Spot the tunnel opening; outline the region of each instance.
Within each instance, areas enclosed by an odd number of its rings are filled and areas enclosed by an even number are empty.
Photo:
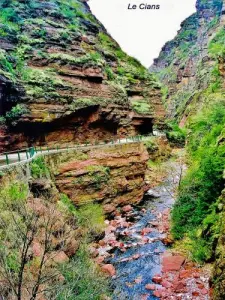
[[[148,135],[153,134],[153,119],[149,118],[145,118],[147,119],[143,119],[135,120],[136,125],[135,123],[134,125],[138,134],[144,135]]]

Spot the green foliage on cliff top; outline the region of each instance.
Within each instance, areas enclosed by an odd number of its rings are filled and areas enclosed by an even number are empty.
[[[84,76],[91,71],[91,68],[96,69],[99,76],[97,80],[101,80],[102,74],[104,75],[105,84],[113,84],[120,88],[121,84],[125,90],[135,85],[144,83],[148,88],[159,87],[154,76],[149,73],[147,69],[143,67],[139,61],[127,55],[119,46],[105,31],[103,27],[90,13],[85,4],[77,0],[54,0],[50,1],[28,0],[24,1],[14,0],[2,0],[0,4],[1,13],[0,20],[0,34],[9,44],[10,49],[4,50],[0,50],[0,72],[15,82],[20,84],[24,87],[26,94],[26,99],[46,101],[57,103],[57,101],[70,104],[76,110],[91,105],[96,99],[88,101],[81,101],[75,97],[75,93],[71,93],[76,85],[72,84],[68,77],[77,72],[79,76]],[[123,105],[125,98],[120,96],[112,98],[108,101]],[[99,101],[99,105],[105,104],[105,101]]]

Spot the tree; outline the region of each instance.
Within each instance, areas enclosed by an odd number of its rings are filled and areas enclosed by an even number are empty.
[[[44,199],[35,199],[29,196],[24,198],[24,191],[21,190],[21,186],[17,186],[14,190],[14,199],[8,196],[2,199],[6,203],[3,212],[1,210],[0,221],[0,276],[1,280],[0,287],[0,295],[5,299],[13,299],[22,300],[26,299],[33,300],[37,299],[38,295],[48,295],[51,291],[50,285],[55,288],[54,282],[58,281],[61,275],[59,271],[55,260],[59,253],[64,253],[62,259],[66,261],[68,258],[63,251],[68,243],[70,235],[70,230],[67,220],[63,223],[57,224],[63,216],[56,208],[56,204]]]

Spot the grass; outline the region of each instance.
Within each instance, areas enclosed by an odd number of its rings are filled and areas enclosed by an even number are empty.
[[[62,288],[62,289],[58,294],[56,298],[58,300],[75,300],[88,300],[92,299],[94,300],[98,300],[106,296],[110,296],[110,284],[108,279],[100,273],[98,268],[94,262],[90,259],[88,250],[86,244],[82,244],[76,255],[69,264],[63,266],[61,270],[62,274],[65,279],[65,283]]]
[[[103,210],[101,205],[93,203],[81,206],[79,209],[75,208],[75,207],[68,197],[64,194],[63,195],[62,193],[61,198],[59,205],[63,210],[75,216],[77,220],[77,224],[83,228],[87,235],[86,238],[88,239],[93,235],[97,235],[102,233],[105,227]]]

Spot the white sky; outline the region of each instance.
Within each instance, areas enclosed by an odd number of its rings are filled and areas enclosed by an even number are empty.
[[[180,23],[188,16],[195,12],[195,6],[196,0],[89,0],[89,5],[93,13],[103,24],[112,36],[120,45],[124,51],[140,60],[147,68],[152,64],[153,59],[157,57],[163,45],[175,36],[180,27]],[[127,9],[129,3],[139,5],[140,3],[155,4],[160,4],[161,6],[160,10],[139,10],[141,9],[131,10]]]

